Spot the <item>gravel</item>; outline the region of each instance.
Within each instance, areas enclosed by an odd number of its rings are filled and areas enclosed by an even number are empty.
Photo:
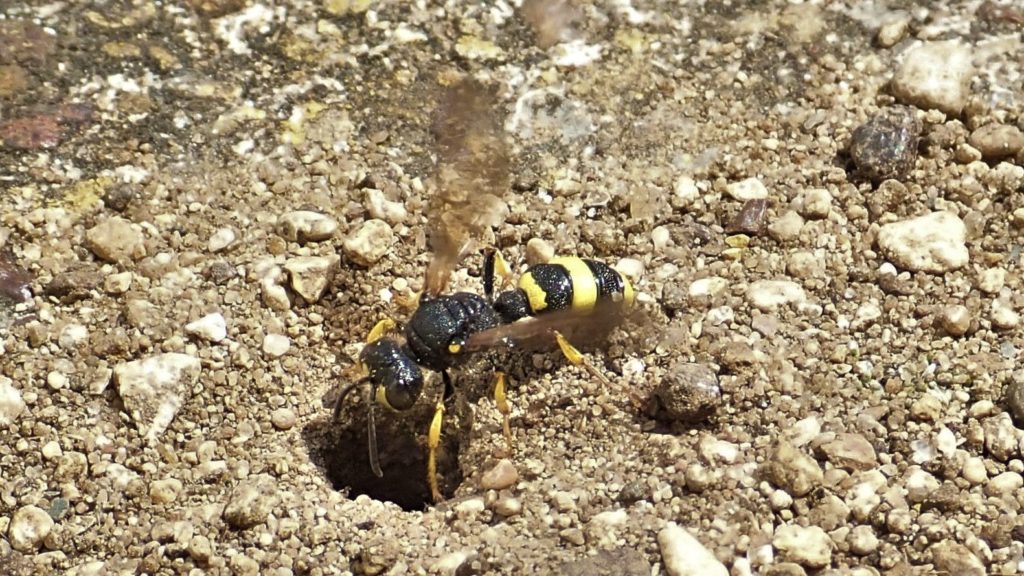
[[[5,2],[0,10],[0,182],[0,563],[5,574],[650,574],[1020,574],[1024,398],[1020,229],[1024,223],[1024,103],[1019,56],[1021,10],[1011,2],[923,3],[904,11],[840,3],[511,2],[490,7],[454,0],[442,10],[407,2],[195,0],[179,11],[144,2],[93,5],[76,0],[57,3]],[[528,265],[566,254],[595,259],[629,272],[640,310],[608,335],[573,325],[572,341],[611,384],[567,362],[548,339],[471,356],[452,373],[456,388],[446,407],[437,470],[445,502],[432,503],[426,481],[425,436],[443,385],[434,373],[412,411],[374,413],[382,477],[370,470],[365,388],[331,414],[339,389],[361,378],[357,359],[370,329],[384,317],[406,322],[425,278],[438,189],[468,181],[467,194],[500,194],[501,213],[482,211],[481,238],[452,272],[450,289],[481,293],[481,247],[500,249],[518,278]],[[493,87],[499,110],[484,125],[500,127],[510,154],[478,163],[480,179],[444,173],[470,149],[438,149],[461,125],[436,102],[460,72]],[[507,373],[514,447],[506,447],[492,389],[496,369]]]

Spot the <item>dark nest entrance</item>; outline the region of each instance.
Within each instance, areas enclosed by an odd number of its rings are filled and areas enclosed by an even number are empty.
[[[427,480],[427,458],[426,435],[433,412],[433,406],[424,401],[408,412],[398,413],[376,408],[376,424],[379,458],[383,477],[377,477],[371,469],[368,454],[367,414],[364,400],[345,407],[335,423],[328,414],[320,430],[309,435],[321,437],[320,446],[311,446],[324,467],[326,475],[336,489],[347,490],[350,498],[364,494],[372,498],[395,503],[405,510],[421,510],[433,504]],[[450,497],[463,479],[458,461],[461,434],[450,411],[445,414],[444,431],[437,464],[439,485],[444,498]]]

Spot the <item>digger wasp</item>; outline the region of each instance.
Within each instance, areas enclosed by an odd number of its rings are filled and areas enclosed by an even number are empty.
[[[634,307],[635,293],[628,279],[603,262],[575,257],[559,257],[531,267],[521,275],[515,288],[495,293],[496,277],[507,283],[512,273],[500,253],[492,248],[484,249],[483,296],[468,292],[446,293],[451,273],[476,247],[486,231],[501,224],[509,211],[502,197],[510,190],[508,147],[494,92],[469,76],[452,80],[441,97],[432,126],[437,154],[432,193],[427,206],[429,219],[428,243],[432,253],[417,307],[402,329],[391,319],[380,320],[370,332],[358,359],[362,377],[342,389],[336,400],[333,417],[336,422],[350,392],[368,384],[367,417],[369,462],[374,475],[383,477],[378,454],[374,408],[376,403],[398,413],[415,407],[424,389],[424,369],[440,373],[445,388],[435,407],[427,437],[427,480],[435,503],[443,500],[437,481],[437,457],[446,400],[455,392],[450,371],[464,363],[476,352],[541,334],[552,337],[570,362],[583,367],[602,381],[609,382],[566,338],[558,327],[571,319],[624,311]],[[504,372],[497,372],[493,395],[503,420],[503,433],[510,450],[512,443]]]

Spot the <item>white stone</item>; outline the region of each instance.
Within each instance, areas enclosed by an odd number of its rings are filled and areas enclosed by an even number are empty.
[[[58,337],[58,343],[64,350],[74,348],[88,340],[89,335],[88,330],[85,326],[75,323],[68,323],[61,331]]]
[[[330,239],[339,227],[337,221],[326,215],[311,211],[293,211],[284,214],[279,218],[278,225],[279,234],[288,241],[307,242],[312,242]]]
[[[231,227],[225,227],[219,229],[212,234],[208,241],[207,247],[209,252],[219,252],[231,246],[236,241],[236,233]]]
[[[828,190],[824,189],[810,189],[803,194],[803,206],[802,215],[810,219],[822,219],[828,217],[831,210],[832,196]]]
[[[739,201],[745,201],[757,199],[764,199],[768,197],[768,191],[764,184],[757,178],[752,177],[738,182],[731,183],[726,186],[726,193],[732,198]]]
[[[30,505],[18,509],[12,516],[8,529],[8,539],[13,549],[25,553],[33,553],[37,551],[53,528],[54,522],[48,513],[39,507]]]
[[[146,255],[145,239],[139,226],[125,219],[118,217],[113,217],[101,222],[86,232],[86,245],[95,254],[102,259],[114,263],[136,260]]]
[[[155,441],[171,422],[184,401],[184,396],[199,377],[201,366],[200,360],[187,354],[175,353],[165,353],[115,366],[114,375],[120,395],[125,407],[139,431],[150,441]]]
[[[131,270],[119,273],[108,275],[104,280],[104,291],[110,294],[122,294],[128,291],[131,285],[134,276]]]
[[[924,109],[937,109],[949,115],[959,115],[965,104],[969,94],[969,85],[974,72],[971,47],[957,40],[927,42],[910,50],[897,70],[892,81],[892,92],[900,102],[913,105]]]
[[[303,256],[290,259],[282,266],[289,276],[290,285],[295,292],[308,303],[315,303],[322,297],[330,283],[338,260],[337,256],[326,257],[316,256]]]
[[[13,381],[6,377],[0,376],[0,427],[10,427],[24,411],[26,409],[26,405],[19,390],[13,386]]]
[[[394,234],[390,226],[385,221],[378,219],[367,220],[354,234],[346,238],[343,244],[343,249],[346,256],[358,264],[367,267],[381,259],[390,249],[394,241]]]
[[[262,348],[264,353],[273,358],[277,358],[282,356],[287,353],[290,347],[290,340],[287,336],[279,334],[266,334],[263,340]]]
[[[966,238],[966,227],[959,217],[949,212],[939,211],[914,218],[881,226],[878,235],[878,244],[882,253],[897,266],[906,270],[942,273],[958,269],[968,263],[969,255],[965,242]]]
[[[643,276],[645,269],[644,263],[638,259],[630,258],[621,258],[616,264],[614,269],[628,278],[632,282],[636,282]]]
[[[407,211],[403,203],[388,200],[382,191],[375,189],[367,189],[366,194],[366,207],[368,212],[372,218],[383,220],[389,224],[397,224],[405,221],[407,217]]]
[[[695,181],[690,176],[680,176],[676,181],[674,187],[674,192],[677,198],[684,203],[689,203],[698,198],[700,194],[700,191]]]
[[[221,313],[211,313],[196,320],[190,323],[185,326],[185,331],[189,334],[210,342],[219,342],[225,338],[227,334],[226,322]]]
[[[728,570],[705,546],[685,529],[670,521],[658,534],[658,543],[667,573],[672,576],[728,576]]]
[[[827,533],[819,527],[815,526],[804,527],[793,525],[782,525],[776,531],[771,544],[780,552],[781,560],[793,562],[809,568],[823,568],[831,563],[832,542]]]
[[[724,291],[728,286],[728,280],[716,276],[712,276],[695,280],[689,285],[688,294],[690,298],[702,300],[716,296]]]
[[[985,486],[985,494],[996,497],[1015,493],[1024,487],[1024,479],[1019,473],[1011,471],[1006,471],[990,479]]]
[[[989,294],[996,294],[1005,286],[1006,270],[1002,268],[989,268],[984,270],[979,274],[978,283],[978,289]]]
[[[782,280],[760,280],[749,284],[747,291],[747,298],[757,309],[764,311],[774,311],[782,306],[803,304],[806,300],[806,295],[802,287],[794,282]]]
[[[991,311],[991,319],[993,326],[999,329],[1007,330],[1015,328],[1020,324],[1020,314],[1014,310],[1011,304],[1002,298],[997,298],[992,302]]]

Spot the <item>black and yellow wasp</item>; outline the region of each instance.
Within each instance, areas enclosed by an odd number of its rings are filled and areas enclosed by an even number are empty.
[[[428,434],[427,478],[434,501],[444,500],[438,487],[436,463],[446,399],[454,390],[449,370],[462,364],[472,353],[526,336],[549,333],[569,360],[607,381],[556,328],[570,316],[579,317],[625,311],[634,305],[634,288],[624,276],[602,262],[574,257],[560,257],[532,267],[521,276],[516,288],[495,294],[495,277],[507,282],[512,273],[498,251],[486,249],[483,270],[484,296],[467,292],[445,293],[452,270],[468,255],[487,230],[502,223],[508,210],[501,196],[510,189],[508,177],[509,155],[493,92],[471,78],[463,77],[453,80],[442,95],[432,129],[438,146],[433,194],[427,207],[430,223],[428,240],[433,253],[417,308],[406,323],[401,338],[396,338],[397,323],[387,318],[373,327],[358,358],[363,377],[341,390],[333,412],[336,420],[348,393],[369,383],[368,414],[369,461],[375,475],[382,477],[377,448],[373,406],[376,402],[393,411],[407,411],[417,403],[424,386],[424,368],[441,373],[445,391],[437,403]],[[512,443],[504,374],[498,372],[493,395],[503,418],[503,433],[510,448]]]

